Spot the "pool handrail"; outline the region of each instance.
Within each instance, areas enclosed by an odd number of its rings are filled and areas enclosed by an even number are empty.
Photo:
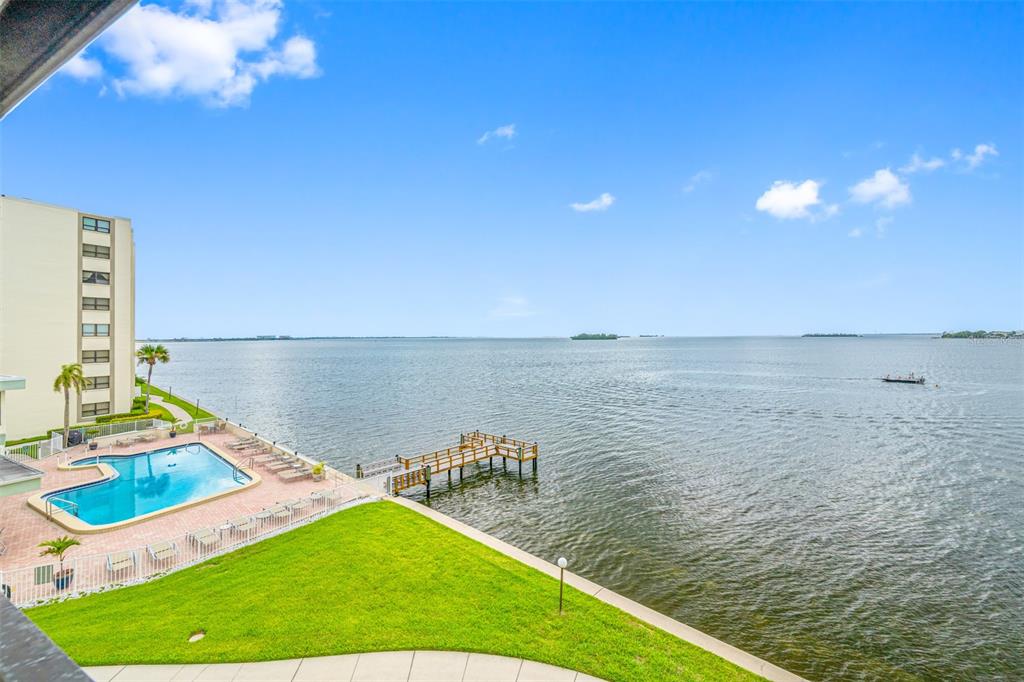
[[[63,511],[67,513],[72,513],[73,516],[78,516],[79,510],[79,505],[76,503],[70,500],[56,496],[49,496],[45,498],[46,500],[47,519],[52,521],[53,511],[52,513],[53,508]],[[74,513],[67,509],[53,503],[56,501],[62,502],[72,506],[75,510]]]

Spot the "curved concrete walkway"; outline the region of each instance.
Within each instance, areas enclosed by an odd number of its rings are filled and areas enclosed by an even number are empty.
[[[160,396],[153,394],[150,398],[150,404],[157,404],[169,411],[174,418],[178,421],[185,422],[189,422],[193,420],[193,416],[177,405],[164,401]]]
[[[85,668],[86,673],[97,682],[396,682],[602,682],[597,678],[567,669],[522,659],[483,654],[440,651],[394,651],[250,663],[218,664],[102,666]]]

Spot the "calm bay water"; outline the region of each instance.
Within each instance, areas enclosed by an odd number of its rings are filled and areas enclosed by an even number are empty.
[[[542,445],[538,473],[469,471],[463,486],[435,485],[431,506],[547,559],[568,556],[572,570],[746,650],[814,679],[1024,679],[1024,343],[950,340],[911,336],[855,338],[625,339],[613,342],[553,340],[338,340],[267,342],[169,343],[173,362],[156,368],[155,383],[201,401],[202,405],[351,473],[355,463],[433,450],[455,442],[460,432],[476,429],[534,440]],[[929,386],[886,385],[872,377],[914,370],[929,377]]]

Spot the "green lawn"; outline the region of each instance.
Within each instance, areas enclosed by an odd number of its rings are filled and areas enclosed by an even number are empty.
[[[257,661],[383,650],[458,650],[521,657],[575,669],[609,680],[752,680],[760,678],[569,587],[564,617],[557,614],[558,581],[396,504],[380,502],[355,507],[282,535],[152,582],[28,610],[27,614],[81,665]],[[208,634],[199,643],[187,643],[188,636],[200,628]]]
[[[172,414],[167,409],[160,405],[151,402],[150,406],[149,413],[155,413],[154,417],[169,422],[174,423],[176,420]]]
[[[176,396],[170,395],[165,391],[151,384],[150,389],[151,395],[159,396],[166,402],[176,405],[184,410],[195,419],[216,419],[215,415],[200,407],[197,412],[195,404],[186,401]],[[136,378],[136,382],[141,388],[143,397],[145,396],[146,388],[146,381],[140,378]]]

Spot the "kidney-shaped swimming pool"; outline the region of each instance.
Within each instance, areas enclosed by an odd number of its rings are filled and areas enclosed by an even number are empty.
[[[108,479],[47,494],[44,498],[54,506],[69,512],[85,522],[94,525],[117,523],[184,503],[191,502],[247,485],[252,479],[205,445],[197,443],[190,444],[127,456],[100,456],[77,460],[73,465],[107,464],[114,469],[116,475]]]

